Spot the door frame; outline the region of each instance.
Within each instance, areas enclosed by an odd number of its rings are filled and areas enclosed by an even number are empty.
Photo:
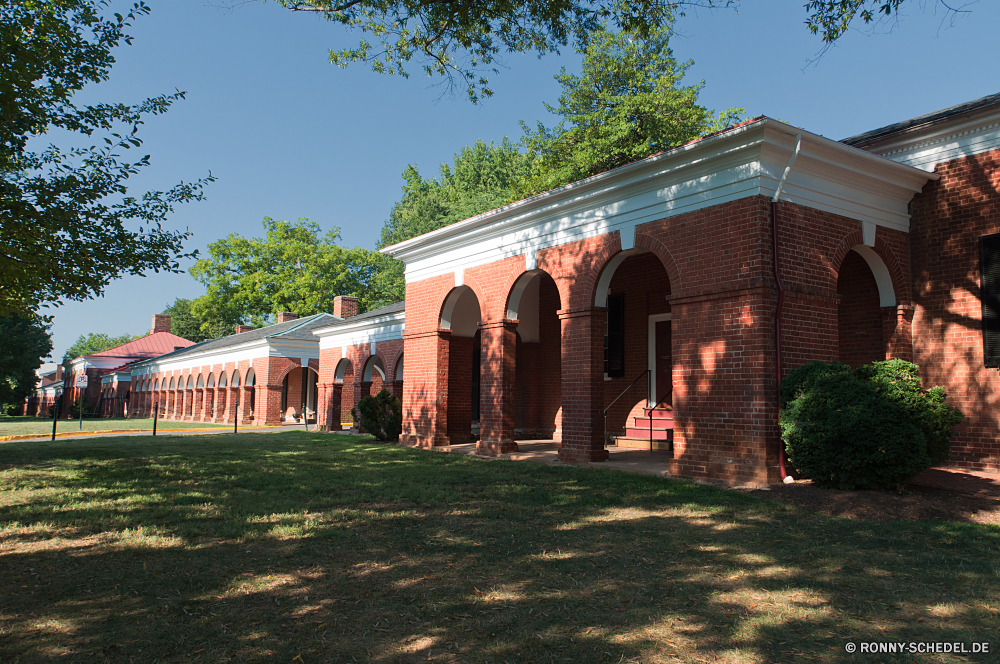
[[[651,407],[655,402],[657,392],[656,385],[656,335],[655,330],[657,322],[672,321],[672,313],[665,314],[656,314],[648,316],[648,324],[647,341],[648,351],[647,362],[650,373],[650,377],[649,386],[650,392],[647,396],[647,407]]]

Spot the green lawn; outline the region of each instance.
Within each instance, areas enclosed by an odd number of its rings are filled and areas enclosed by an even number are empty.
[[[825,517],[711,487],[610,471],[472,458],[370,443],[332,434],[288,433],[238,436],[113,438],[11,443],[0,446],[0,661],[215,662],[786,662],[804,660],[881,662],[997,661],[1000,644],[1000,528],[964,523],[873,523]],[[845,642],[888,641],[992,641],[990,655],[846,655]]]
[[[52,420],[48,418],[0,416],[0,436],[35,434],[50,434],[52,430]],[[152,429],[153,418],[124,419],[120,418],[90,418],[84,417],[82,431],[94,431],[136,429]],[[193,428],[232,428],[232,425],[191,422],[177,422],[160,420],[157,425],[158,429]],[[79,420],[60,419],[57,424],[57,433],[75,433],[81,430]]]

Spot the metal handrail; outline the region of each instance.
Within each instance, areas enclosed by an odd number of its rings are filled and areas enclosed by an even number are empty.
[[[658,408],[669,395],[667,394],[649,409],[649,450],[652,454],[653,430],[653,411]],[[668,436],[669,447],[668,450],[670,453],[672,459],[673,456],[673,436],[671,432]]]
[[[649,377],[651,374],[651,370],[647,369],[636,377],[629,386],[624,389],[603,411],[604,437],[603,442],[605,447],[607,444],[607,414],[608,410],[637,383],[642,376],[647,376],[647,393],[648,395],[651,388]]]

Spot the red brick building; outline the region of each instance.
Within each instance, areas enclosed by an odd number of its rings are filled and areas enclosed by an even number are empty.
[[[56,406],[64,388],[63,366],[53,363],[48,363],[42,365],[36,372],[39,381],[33,394],[26,401],[23,408],[23,414],[29,416],[52,417],[52,408]]]
[[[65,371],[62,407],[62,415],[68,417],[71,404],[79,403],[82,395],[90,412],[107,416],[120,416],[124,414],[124,405],[130,399],[130,365],[193,345],[191,341],[170,333],[171,316],[157,313],[153,317],[151,330],[148,335],[114,348],[97,353],[81,356],[71,361]],[[82,375],[87,375],[87,384],[85,388],[78,387]],[[110,383],[102,378],[108,374],[115,374],[116,378]]]
[[[276,324],[257,329],[239,326],[234,335],[206,341],[131,366],[132,388],[129,411],[147,418],[156,412],[160,418],[170,420],[270,425],[289,422],[316,423],[319,400],[319,341],[312,331],[344,321],[357,312],[357,298],[337,296],[334,301],[334,314],[322,314],[301,318],[293,313],[280,313]]]
[[[779,378],[809,360],[840,360],[852,365],[898,356],[921,365],[926,384],[946,386],[950,400],[967,414],[954,443],[953,462],[964,467],[996,470],[999,455],[1000,374],[984,368],[978,239],[1000,231],[1000,94],[839,142],[764,117],[623,167],[506,206],[383,250],[406,264],[406,309],[377,312],[369,320],[320,330],[321,423],[332,424],[378,377],[403,394],[405,440],[431,446],[476,439],[481,453],[495,454],[516,449],[518,439],[552,438],[561,442],[560,459],[572,463],[602,462],[609,444],[653,446],[664,451],[675,474],[745,483],[774,483],[780,474],[777,392]]]

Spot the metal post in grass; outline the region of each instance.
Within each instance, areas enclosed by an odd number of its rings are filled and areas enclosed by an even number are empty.
[[[54,441],[56,437],[57,426],[58,416],[62,400],[62,394],[58,399],[54,399],[53,410],[53,421],[52,436],[51,440]]]
[[[235,409],[234,424],[234,434],[238,433],[239,406]]]
[[[155,438],[156,434],[158,415],[158,402],[154,402],[153,425],[153,430],[152,434]]]

